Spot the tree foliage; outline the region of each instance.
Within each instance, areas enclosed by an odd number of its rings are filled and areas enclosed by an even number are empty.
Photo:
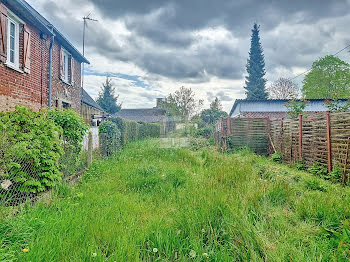
[[[119,95],[115,96],[115,88],[113,85],[112,80],[108,77],[107,76],[105,83],[102,85],[97,102],[105,111],[111,114],[113,114],[119,111],[120,111],[122,105],[121,104],[117,102],[119,97]]]
[[[71,175],[75,172],[78,165],[79,157],[82,149],[81,145],[83,141],[84,136],[88,130],[88,126],[84,122],[81,116],[72,109],[53,109],[49,111],[49,118],[54,121],[57,126],[61,127],[63,131],[61,140],[63,141],[64,149],[64,155],[61,157],[59,162],[61,166],[61,169],[66,176]]]
[[[286,106],[288,115],[293,118],[297,118],[300,114],[304,114],[304,111],[308,102],[307,100],[303,99],[299,100],[295,99],[293,99],[284,105]]]
[[[214,125],[216,121],[220,119],[220,117],[227,117],[228,115],[226,112],[222,111],[222,106],[220,100],[216,97],[214,101],[210,104],[210,108],[208,109],[203,110],[200,114],[200,118],[202,122],[201,126],[203,126]]]
[[[269,98],[274,99],[289,99],[296,98],[298,95],[298,87],[292,80],[285,78],[279,78],[278,80],[271,84],[269,88],[267,90],[269,94]]]
[[[260,25],[259,27],[255,22],[252,31],[251,41],[251,45],[249,53],[249,58],[246,67],[248,75],[245,82],[246,86],[245,87],[246,91],[247,99],[254,100],[267,99],[268,96],[265,90],[266,79],[264,79],[265,73],[265,64],[263,52],[263,49],[260,42],[259,29]]]
[[[169,115],[175,116],[179,116],[183,121],[187,121],[200,109],[203,104],[203,100],[197,100],[194,92],[191,88],[181,87],[181,88],[168,96],[163,103],[161,103],[160,107],[166,109]]]
[[[336,57],[332,56],[326,56],[321,58],[313,63],[311,71],[307,74],[303,82],[302,92],[304,97],[307,99],[332,99],[335,95],[338,99],[344,98],[348,98],[350,95],[350,69],[349,64]]]

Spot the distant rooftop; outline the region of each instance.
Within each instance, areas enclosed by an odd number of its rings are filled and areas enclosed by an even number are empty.
[[[83,89],[82,96],[82,102],[101,111],[104,111],[95,101],[85,90],[86,89]]]
[[[278,99],[260,100],[256,100],[236,99],[229,116],[236,116],[243,112],[286,112],[287,110],[285,104],[291,100],[289,99]],[[325,99],[307,99],[308,102],[305,109],[305,112],[323,112],[329,110],[325,105]],[[347,99],[341,99],[340,101],[344,104]]]
[[[120,117],[121,117],[129,120],[147,122],[154,122],[152,123],[158,122],[162,122],[166,116],[166,110],[157,108],[150,108],[145,109],[122,109],[113,116]]]

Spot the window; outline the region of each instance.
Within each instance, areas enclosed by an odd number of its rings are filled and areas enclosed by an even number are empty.
[[[17,69],[19,69],[19,23],[14,19],[9,16],[8,18],[7,43],[7,64]]]
[[[71,108],[71,104],[70,104],[66,102],[62,102],[62,108],[67,109]]]
[[[69,82],[69,63],[70,59],[69,58],[70,56],[67,51],[64,50],[63,53],[63,68],[64,76],[63,80],[67,83]]]

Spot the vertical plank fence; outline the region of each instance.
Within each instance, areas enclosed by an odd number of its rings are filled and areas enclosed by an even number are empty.
[[[221,118],[216,124],[216,140],[218,145],[224,150],[228,148],[237,148],[245,146],[249,147],[255,152],[259,154],[270,154],[277,151],[281,153],[283,161],[287,163],[294,164],[297,162],[303,162],[308,168],[315,163],[326,167],[330,173],[336,166],[343,171],[343,184],[349,179],[350,165],[348,165],[350,136],[350,112],[334,113],[317,114],[310,117],[304,117],[301,115],[296,119],[282,119],[270,120],[266,118]]]

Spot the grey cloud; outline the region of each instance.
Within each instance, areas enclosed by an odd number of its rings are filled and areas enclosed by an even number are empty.
[[[282,67],[291,73],[291,67],[307,67],[322,54],[334,52],[329,48],[329,43],[337,43],[342,47],[350,42],[350,38],[346,33],[350,18],[345,19],[340,29],[338,21],[350,12],[349,2],[344,0],[297,0],[293,1],[281,0],[219,0],[215,1],[203,0],[149,0],[145,1],[125,0],[75,0],[69,8],[52,0],[47,0],[42,7],[48,19],[66,34],[75,45],[81,46],[82,19],[76,16],[75,11],[88,2],[97,8],[94,12],[102,17],[101,21],[88,27],[87,42],[88,54],[99,54],[109,60],[117,60],[129,62],[143,69],[148,73],[147,79],[155,82],[160,79],[168,78],[195,84],[208,82],[211,76],[235,80],[242,79],[245,73],[245,66],[250,43],[249,39],[253,22],[261,23],[261,39],[264,50],[268,75],[277,78],[277,69]],[[236,45],[228,38],[221,38],[209,43],[194,34],[195,30],[200,30],[218,26],[228,30],[237,41]],[[124,36],[122,42],[115,39],[113,29],[104,26],[104,21],[118,20],[123,22],[132,35]],[[244,94],[244,89],[231,91],[226,89],[222,92],[212,93],[207,96],[218,96],[225,101],[229,101],[229,94]]]

